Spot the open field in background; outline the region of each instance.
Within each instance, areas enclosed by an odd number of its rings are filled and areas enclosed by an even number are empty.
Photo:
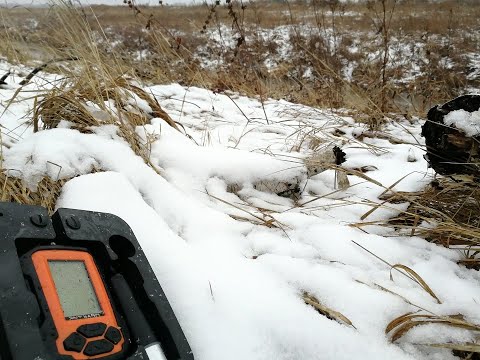
[[[177,82],[187,85],[198,85],[217,91],[230,90],[266,98],[280,98],[299,103],[324,107],[353,109],[375,127],[386,111],[407,115],[423,115],[432,105],[480,87],[480,30],[480,2],[463,0],[438,2],[385,0],[359,4],[316,0],[308,3],[300,2],[271,3],[262,1],[221,3],[217,5],[139,7],[135,9],[119,1],[119,7],[99,6],[79,10],[93,31],[92,35],[100,54],[106,58],[113,58],[128,71],[148,82]],[[54,10],[20,8],[0,9],[3,24],[0,35],[5,41],[0,44],[0,50],[11,62],[69,56],[75,52]],[[78,48],[85,39],[76,39]]]

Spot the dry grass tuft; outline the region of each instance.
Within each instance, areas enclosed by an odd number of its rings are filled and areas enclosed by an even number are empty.
[[[62,120],[72,123],[72,128],[85,131],[88,128],[92,126],[99,126],[99,121],[87,110],[85,105],[79,102],[70,92],[57,95],[53,94],[49,94],[40,102],[35,110],[33,119],[35,131],[36,133],[38,130],[39,119],[43,122],[43,129],[49,129],[56,128]]]
[[[70,179],[63,179],[55,181],[49,178],[44,178],[38,182],[34,190],[28,187],[22,179],[14,177],[10,177],[4,172],[0,172],[0,181],[2,188],[0,194],[0,201],[5,202],[15,202],[23,204],[42,206],[48,210],[49,214],[53,214],[54,212],[57,199],[60,195],[62,186]]]
[[[134,152],[156,171],[159,171],[150,163],[148,145],[143,143],[136,131],[136,127],[146,125],[154,118],[161,118],[169,125],[178,130],[176,123],[163,110],[155,98],[142,89],[130,83],[123,78],[111,79],[111,81],[99,81],[90,76],[79,76],[71,83],[67,82],[63,87],[48,92],[35,108],[33,116],[34,131],[38,131],[41,123],[44,130],[55,128],[63,121],[68,122],[70,127],[85,133],[91,133],[94,127],[105,125],[117,125],[117,134],[126,140]]]
[[[122,126],[130,125],[134,127],[147,124],[153,118],[161,118],[168,124],[178,130],[177,125],[161,107],[155,98],[142,89],[128,82],[122,78],[115,79],[109,83],[92,81],[91,77],[86,81],[78,81],[84,77],[79,77],[68,89],[61,91],[55,90],[47,94],[38,104],[33,117],[34,126],[37,132],[40,119],[44,129],[56,128],[61,120],[70,122],[73,128],[83,132],[88,132],[90,127],[111,124]]]
[[[50,60],[37,69],[44,70],[47,64],[58,66],[55,72],[64,74],[64,79],[52,83],[53,87],[39,95],[34,104],[32,120],[35,132],[44,131],[58,127],[61,122],[67,122],[70,127],[84,133],[93,132],[95,127],[106,125],[116,126],[118,135],[125,140],[136,154],[158,173],[158,169],[149,161],[149,139],[143,141],[137,133],[137,127],[146,125],[154,118],[161,118],[170,126],[178,130],[178,126],[168,115],[153,96],[138,86],[132,69],[115,53],[101,48],[101,39],[103,31],[93,13],[87,13],[86,9],[76,7],[66,1],[60,1],[57,5],[53,6],[48,14],[48,27],[44,29],[48,34],[41,43],[43,55],[51,58],[74,59],[74,63],[54,63]],[[28,188],[22,179],[9,177],[4,169],[0,174],[2,189],[0,193],[0,200],[40,205],[52,212],[63,185],[67,180],[42,179],[36,186],[35,190]],[[22,88],[19,89],[9,103],[11,104]],[[9,38],[10,43],[14,45],[14,39]]]
[[[419,236],[423,237],[429,241],[443,246],[461,251],[464,257],[459,263],[469,268],[480,270],[480,216],[480,183],[476,179],[464,177],[460,180],[442,178],[434,181],[421,192],[409,193],[389,191],[379,199],[384,202],[377,207],[385,206],[389,203],[400,203],[409,202],[410,204],[406,211],[402,212],[396,217],[380,222],[366,222],[354,225],[360,227],[367,225],[377,225],[395,228],[401,235]]]

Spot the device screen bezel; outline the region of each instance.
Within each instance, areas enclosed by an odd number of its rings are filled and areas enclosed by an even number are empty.
[[[63,346],[64,339],[77,330],[78,326],[99,322],[105,323],[109,326],[119,327],[113,309],[111,302],[106,290],[105,285],[93,258],[88,252],[79,250],[49,249],[43,249],[34,252],[31,257],[33,265],[41,286],[42,291],[58,334],[56,343],[59,354],[69,355],[76,359],[80,359],[85,358],[85,355],[65,350]],[[103,313],[97,314],[84,315],[73,318],[65,318],[64,313],[49,265],[47,261],[79,261],[83,261]],[[117,344],[111,352],[97,357],[102,357],[111,355],[120,352],[124,342],[124,338]]]

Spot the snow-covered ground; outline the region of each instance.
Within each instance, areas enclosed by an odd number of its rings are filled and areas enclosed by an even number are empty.
[[[160,119],[153,119],[149,125],[137,128],[137,133],[150,144],[150,160],[162,176],[143,162],[117,134],[111,125],[94,129],[92,134],[81,133],[65,124],[60,128],[34,133],[29,123],[35,95],[55,83],[55,75],[41,74],[34,83],[25,87],[10,105],[17,87],[0,89],[0,103],[3,167],[13,176],[22,176],[32,187],[45,174],[53,178],[73,177],[64,187],[56,206],[110,212],[122,217],[132,228],[157,274],[198,360],[216,360],[413,359],[455,359],[450,351],[418,345],[447,342],[475,342],[475,334],[466,330],[434,325],[413,328],[393,345],[385,333],[386,324],[400,315],[419,310],[403,299],[439,315],[461,314],[469,321],[480,324],[480,273],[456,265],[462,254],[429,243],[420,238],[399,236],[384,228],[369,226],[360,230],[349,225],[356,222],[379,201],[377,197],[403,177],[393,188],[397,191],[421,190],[433,178],[422,156],[421,120],[390,123],[382,133],[402,142],[361,136],[367,129],[350,117],[281,101],[260,101],[233,94],[216,94],[200,88],[189,88],[174,84],[147,87],[168,114],[182,125],[186,134],[176,131]],[[353,169],[368,166],[372,170],[366,173],[372,181],[349,174],[350,188],[337,190],[334,170],[327,170],[309,178],[303,159],[334,144],[340,146],[346,154],[345,168]],[[392,264],[403,264],[415,270],[427,283],[442,302],[438,303],[418,285],[394,272],[392,281],[389,267],[358,246],[354,241]],[[303,192],[299,199],[281,197],[255,185],[262,182],[298,182]],[[311,294],[323,305],[344,315],[355,326],[348,326],[322,316],[302,299],[303,292]],[[387,204],[367,217],[364,221],[383,220],[406,208],[408,204]],[[9,68],[9,64],[0,63],[0,75]],[[18,75],[11,75],[7,83],[19,82]],[[91,174],[93,168],[103,171]]]

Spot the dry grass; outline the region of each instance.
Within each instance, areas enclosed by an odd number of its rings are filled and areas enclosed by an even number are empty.
[[[47,10],[18,8],[0,10],[3,27],[0,32],[8,41],[0,45],[0,51],[12,61],[25,61],[28,57],[50,59],[54,55],[71,55],[73,40],[88,35],[96,47],[96,57],[108,62],[115,58],[115,65],[145,80],[157,83],[170,82],[199,85],[216,91],[231,90],[253,96],[281,98],[310,105],[354,108],[369,115],[374,126],[390,111],[422,115],[432,104],[446,100],[479,83],[478,78],[468,78],[473,65],[466,57],[478,52],[478,20],[480,13],[480,3],[468,0],[456,1],[451,0],[433,4],[415,1],[400,1],[393,7],[393,0],[386,0],[387,9],[394,12],[389,26],[387,47],[394,52],[410,46],[424,61],[413,58],[420,74],[407,81],[409,61],[398,62],[395,56],[387,58],[388,66],[384,66],[381,56],[372,58],[384,38],[378,6],[315,0],[311,2],[275,3],[261,1],[242,5],[238,2],[209,6],[121,6],[94,6],[69,15],[55,7]],[[273,29],[279,26],[289,27],[285,39],[265,34],[265,29]],[[287,59],[279,53],[282,44],[290,47]],[[267,68],[264,63],[277,58],[275,66]],[[344,73],[351,64],[353,71],[347,80]],[[203,66],[206,58],[216,66]]]
[[[123,78],[114,79],[111,83],[98,82],[89,77],[84,78],[83,73],[75,82],[65,85],[66,89],[62,91],[55,90],[47,94],[38,104],[33,117],[34,126],[38,131],[38,122],[42,121],[44,129],[56,128],[61,119],[72,123],[72,127],[83,132],[89,131],[90,127],[112,124],[122,126],[129,125],[133,127],[147,124],[153,118],[161,118],[168,124],[178,130],[177,125],[161,107],[155,98],[139,87],[131,84]]]
[[[319,314],[324,316],[331,320],[335,321],[343,325],[349,326],[356,329],[352,322],[345,316],[339,312],[329,308],[322,304],[320,302],[317,298],[308,292],[304,292],[302,297],[305,303],[313,307]]]
[[[423,237],[429,241],[458,251],[463,254],[463,259],[458,263],[469,268],[480,270],[480,219],[478,215],[480,211],[480,185],[476,179],[466,178],[461,180],[442,178],[433,182],[422,191],[414,193],[408,193],[388,191],[381,197],[382,203],[377,205],[374,209],[384,206],[388,206],[388,203],[402,203],[406,202],[410,204],[406,211],[402,212],[394,218],[384,221],[359,223],[354,226],[361,227],[368,225],[379,225],[393,228],[402,235],[419,236]]]
[[[48,210],[49,214],[53,214],[57,199],[60,195],[62,186],[69,179],[63,179],[55,181],[49,178],[44,178],[38,182],[35,189],[29,188],[22,179],[8,176],[8,172],[4,171],[0,173],[0,184],[2,187],[0,195],[0,201],[21,203],[22,204],[42,206]]]
[[[414,327],[428,325],[459,328],[470,331],[476,335],[480,330],[480,325],[467,320],[462,314],[456,314],[447,316],[443,315],[438,315],[431,311],[410,301],[405,297],[376,283],[370,284],[357,280],[358,283],[365,285],[373,289],[379,290],[395,296],[402,300],[409,305],[418,310],[404,314],[392,320],[385,328],[385,333],[390,336],[390,342],[396,342]],[[477,360],[480,352],[480,345],[478,342],[472,343],[457,343],[453,342],[443,343],[426,343],[420,339],[412,345],[449,349],[452,350],[453,355],[465,360]],[[441,304],[441,302],[422,278],[418,274],[408,267],[400,264],[392,265],[377,255],[357,244],[365,250],[390,267],[391,271],[395,270],[418,284]]]
[[[50,91],[42,95],[33,112],[34,131],[47,131],[58,126],[60,120],[68,121],[72,127],[82,132],[90,132],[96,126],[115,125],[118,133],[146,163],[158,172],[149,159],[149,145],[142,142],[135,130],[155,117],[161,118],[170,126],[179,129],[153,97],[134,84],[140,79],[158,83],[175,81],[187,85],[199,85],[219,92],[230,90],[261,98],[282,98],[309,105],[352,108],[375,129],[390,111],[420,114],[434,102],[445,100],[463,91],[466,87],[479,85],[477,79],[468,80],[468,65],[461,56],[479,51],[475,35],[469,35],[479,29],[480,2],[450,0],[434,5],[411,1],[399,2],[389,27],[391,39],[387,46],[403,41],[425,50],[425,60],[420,75],[412,81],[405,81],[405,64],[388,63],[388,68],[367,56],[377,49],[385,29],[378,30],[376,8],[358,4],[341,5],[335,2],[253,3],[244,8],[237,3],[227,6],[160,7],[142,8],[133,12],[124,6],[112,7],[99,6],[89,9],[56,6],[47,10],[18,8],[0,10],[2,23],[0,53],[12,62],[24,63],[29,60],[49,60],[53,58],[77,58],[73,66],[58,65],[54,70],[63,74],[66,78]],[[427,240],[460,250],[465,255],[459,264],[480,270],[480,192],[478,182],[443,180],[416,194],[393,192],[389,187],[376,208],[392,202],[410,202],[408,210],[389,221],[357,224],[358,227],[373,224],[392,227],[404,234],[424,236]],[[3,170],[0,174],[1,200],[44,206],[52,213],[65,180],[43,178],[32,191],[20,178],[12,178]],[[392,321],[387,328],[394,342],[415,326],[432,323],[478,330],[478,326],[466,322],[457,316],[441,317],[430,313],[419,315],[407,314]],[[235,205],[211,195],[213,199],[245,213],[244,217],[232,215],[235,219],[284,230],[285,226],[268,211],[247,204]],[[290,25],[289,44],[292,48],[288,57],[269,70],[263,63],[278,54],[278,42],[260,36],[260,30]],[[344,315],[326,307],[310,294],[304,293],[303,300],[323,315],[348,326],[354,326]],[[441,301],[417,273],[403,265],[387,263],[390,268],[407,276],[435,299]],[[346,170],[318,158],[308,166],[316,168],[332,168],[343,174],[357,175],[366,181],[376,182],[359,170]],[[477,344],[427,344],[453,349],[466,359],[479,350]],[[217,46],[207,35],[211,29],[233,41],[233,46]],[[197,55],[200,47],[220,64],[213,68],[203,67]],[[358,64],[348,81],[343,74],[345,61]],[[317,147],[320,137],[309,133],[304,137]],[[222,25],[230,26],[234,28],[229,34],[222,34]],[[443,64],[446,57],[455,63],[451,68]],[[301,33],[303,26],[310,26],[310,33]],[[145,58],[137,58],[143,50],[150,54]],[[312,78],[302,76],[309,68]],[[387,81],[380,81],[383,69]],[[38,23],[32,33],[32,20]],[[349,51],[352,46],[357,46],[358,52]],[[333,49],[328,39],[336,40]],[[111,46],[112,41],[120,42],[118,46]],[[322,198],[318,197],[298,207]]]
[[[154,97],[136,85],[136,80],[124,63],[114,54],[107,54],[101,51],[93,39],[94,33],[83,15],[83,9],[76,9],[65,4],[55,8],[49,15],[54,23],[62,28],[57,33],[57,41],[69,45],[55,49],[51,48],[48,51],[64,58],[76,59],[74,66],[67,67],[63,64],[59,64],[64,75],[63,79],[50,90],[38,95],[39,100],[35,102],[32,119],[34,131],[47,131],[58,126],[61,121],[66,121],[73,128],[83,132],[92,132],[96,126],[113,125],[117,127],[117,135],[123,138],[137,155],[143,158],[146,163],[159,173],[158,169],[150,162],[148,138],[146,144],[137,134],[136,127],[149,123],[152,118],[161,118],[169,125],[179,130],[178,126],[163,110]],[[35,190],[29,189],[20,177],[10,178],[7,170],[0,172],[2,188],[0,200],[45,206],[51,213],[66,179],[44,178],[38,183]],[[8,103],[5,111],[19,93],[21,87]]]
[[[387,325],[386,334],[391,334],[391,341],[393,342],[401,338],[406,333],[413,328],[418,326],[427,325],[444,326],[464,329],[476,333],[480,332],[480,326],[471,322],[465,320],[461,314],[457,314],[449,316],[441,316],[422,311],[422,313],[408,313],[393,320]],[[452,350],[454,355],[458,356],[459,358],[473,360],[478,359],[480,352],[480,344],[476,343],[449,343],[418,343],[417,346],[424,346],[448,349]]]

